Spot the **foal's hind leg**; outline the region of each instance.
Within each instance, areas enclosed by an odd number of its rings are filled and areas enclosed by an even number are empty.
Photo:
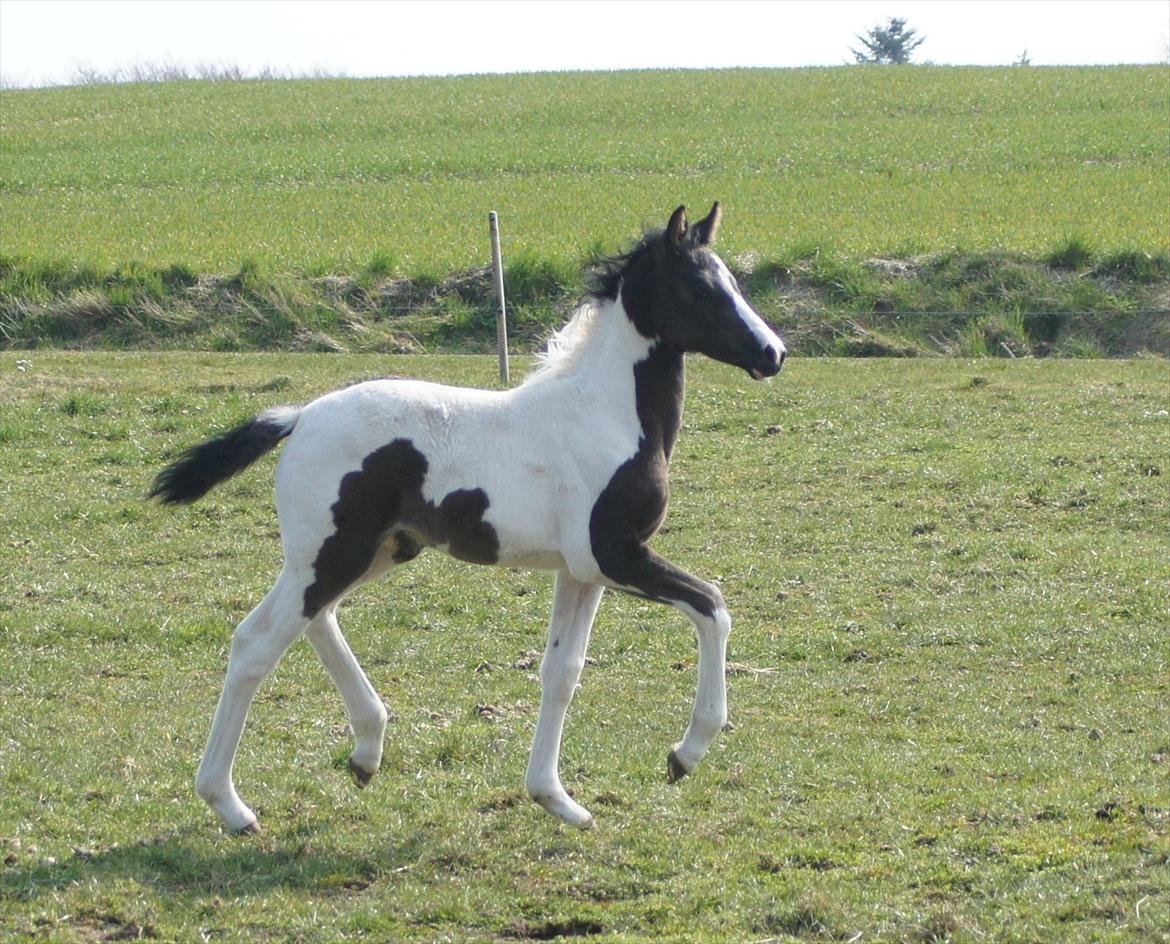
[[[232,781],[232,768],[249,707],[259,686],[276,665],[290,644],[304,632],[309,621],[302,613],[301,591],[304,586],[285,569],[262,602],[239,624],[234,634],[224,687],[196,779],[196,792],[215,809],[228,829],[235,832],[253,832],[259,829],[257,817],[238,797]]]
[[[387,713],[385,708],[342,635],[337,621],[334,607],[330,606],[320,612],[309,625],[306,635],[339,690],[346,707],[356,744],[349,758],[349,769],[359,787],[365,787],[380,767]]]
[[[592,824],[591,813],[568,796],[559,778],[558,763],[564,719],[584,665],[585,653],[593,622],[604,587],[579,582],[564,571],[557,576],[549,636],[541,667],[541,701],[535,737],[526,775],[526,788],[533,799],[554,816],[570,825],[585,828]]]

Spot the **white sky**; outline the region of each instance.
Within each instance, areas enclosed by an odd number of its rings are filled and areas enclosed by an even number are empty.
[[[624,68],[836,65],[851,61],[856,35],[899,15],[926,38],[913,61],[946,64],[1005,65],[1026,52],[1033,65],[1167,62],[1170,57],[1170,0],[725,0],[323,0],[0,0],[0,82],[4,87],[69,83],[82,68],[108,74],[137,65],[234,66],[251,75],[265,68],[301,74],[318,71],[355,77]]]

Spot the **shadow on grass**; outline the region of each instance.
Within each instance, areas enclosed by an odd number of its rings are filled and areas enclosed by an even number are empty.
[[[223,836],[208,841],[204,828],[171,831],[128,845],[97,851],[78,849],[65,862],[46,859],[26,864],[10,864],[0,874],[0,900],[31,901],[44,894],[83,884],[114,884],[128,879],[162,893],[194,896],[261,893],[279,889],[304,890],[323,895],[361,890],[379,879],[406,871],[419,863],[434,844],[425,833],[417,832],[397,843],[377,841],[366,854],[320,848],[314,837],[330,829],[326,823],[299,829],[296,836],[270,839],[265,836]]]

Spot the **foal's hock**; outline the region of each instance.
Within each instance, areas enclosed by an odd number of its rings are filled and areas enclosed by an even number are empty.
[[[232,831],[255,831],[258,818],[234,791],[232,768],[250,702],[291,642],[306,634],[343,696],[356,744],[348,763],[359,786],[368,783],[380,766],[387,712],[341,634],[335,611],[348,591],[433,547],[468,562],[555,570],[557,575],[548,641],[541,668],[541,703],[525,784],[533,799],[565,823],[587,828],[592,815],[568,795],[559,778],[558,762],[564,718],[584,663],[591,626],[603,591],[607,586],[672,605],[694,622],[699,646],[697,693],[689,725],[668,756],[668,777],[675,781],[695,768],[726,721],[725,652],[731,621],[718,588],[664,560],[646,545],[667,515],[669,459],[682,421],[685,352],[699,352],[762,379],[777,374],[785,357],[784,344],[746,302],[726,264],[711,250],[721,216],[718,203],[705,219],[689,227],[683,206],[674,211],[665,230],[647,235],[631,251],[607,262],[577,313],[552,341],[540,367],[521,386],[504,391],[466,389],[408,380],[373,381],[335,391],[306,405],[271,408],[237,428],[189,449],[157,477],[151,494],[166,503],[190,503],[288,438],[276,472],[276,495],[285,559],[273,588],[235,630],[224,685],[195,787]]]

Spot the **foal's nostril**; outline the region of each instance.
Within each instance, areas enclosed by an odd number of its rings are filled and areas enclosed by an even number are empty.
[[[778,366],[782,366],[787,356],[787,352],[785,348],[781,348],[779,353]]]
[[[756,366],[748,368],[749,372],[754,379],[761,380],[765,378],[774,376],[780,371],[785,355],[784,347],[780,343],[778,351],[777,346],[769,344],[764,346]]]

